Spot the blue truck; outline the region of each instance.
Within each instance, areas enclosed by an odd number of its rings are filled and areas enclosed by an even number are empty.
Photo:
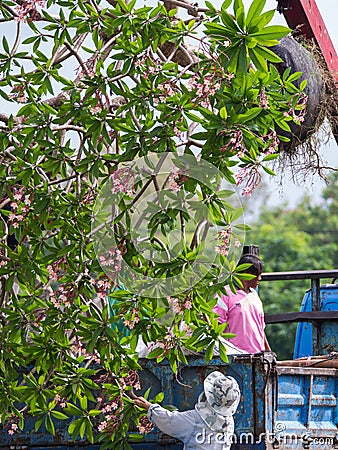
[[[160,392],[164,393],[163,405],[175,405],[181,410],[191,409],[202,390],[204,377],[213,370],[218,370],[237,379],[242,393],[241,401],[235,416],[235,434],[231,450],[310,449],[338,449],[338,324],[338,285],[334,282],[338,276],[338,270],[328,271],[288,272],[263,274],[263,281],[306,279],[311,279],[311,288],[305,294],[301,311],[266,316],[266,324],[299,321],[294,353],[304,357],[289,361],[277,361],[274,352],[265,352],[254,354],[230,354],[228,363],[224,363],[217,355],[207,364],[201,355],[188,356],[188,363],[180,366],[178,376],[174,375],[167,360],[159,364],[152,360],[141,360],[143,368],[141,378],[143,390],[151,386],[150,399]],[[42,429],[34,433],[34,425],[28,425],[24,432],[11,437],[5,431],[0,431],[0,449],[63,450],[85,449],[97,450],[101,447],[97,444],[90,444],[84,440],[72,441],[71,436],[67,433],[65,423],[61,421],[54,437]],[[135,450],[174,450],[182,449],[182,443],[164,434],[156,428],[142,440],[131,444]],[[200,443],[208,447],[207,436],[199,436]],[[333,283],[321,285],[320,280],[329,278],[333,279]]]

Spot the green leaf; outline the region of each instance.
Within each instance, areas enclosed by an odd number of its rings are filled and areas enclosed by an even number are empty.
[[[226,107],[225,106],[221,108],[220,111],[220,117],[224,120],[226,120],[228,116]]]
[[[248,11],[246,21],[247,31],[250,32],[249,30],[252,20],[260,15],[265,5],[266,0],[253,0],[253,1],[250,6]]]
[[[288,132],[292,132],[291,131],[290,127],[286,121],[282,119],[278,120],[276,120],[277,125],[283,130]]]
[[[35,423],[34,428],[35,432],[37,432],[39,430],[43,420],[43,416],[42,416],[38,418]]]
[[[272,19],[275,13],[275,10],[271,10],[264,13],[257,17],[254,17],[251,22],[250,26],[250,30],[247,31],[252,35],[252,33],[257,32],[265,27]],[[271,45],[275,45],[273,44],[268,44]]]
[[[232,31],[236,33],[240,33],[241,31],[239,27],[237,25],[235,21],[230,14],[226,11],[222,9],[221,14],[221,18],[224,24]]]
[[[246,26],[245,14],[244,9],[244,5],[236,10],[236,19],[238,24],[243,31],[245,30]]]
[[[220,358],[226,363],[228,363],[228,358],[225,345],[220,341],[219,342],[219,350]]]
[[[227,28],[220,24],[216,23],[207,23],[205,24],[206,28],[206,34],[211,36],[214,37],[219,36],[224,38],[229,38],[229,31]]]
[[[269,168],[265,166],[262,166],[263,170],[267,173],[272,176],[276,175],[274,171]]]
[[[2,41],[3,47],[6,53],[9,53],[10,51],[9,45],[7,40],[5,36],[3,36],[3,40]]]
[[[262,112],[262,108],[258,107],[255,107],[250,109],[244,114],[242,114],[238,115],[237,119],[239,123],[243,124],[246,123],[255,118]]]
[[[227,7],[228,9],[231,4],[233,0],[223,0],[221,7],[221,11],[224,12],[222,11],[226,11]],[[208,2],[208,4],[212,5],[211,4],[211,3]]]
[[[142,441],[144,438],[144,436],[140,434],[133,433],[129,433],[128,436],[128,440],[132,441],[130,442],[135,442]]]
[[[81,416],[83,415],[83,411],[74,405],[70,403],[67,403],[66,409],[65,407],[64,410],[65,411],[70,414],[76,416]]]
[[[48,431],[53,435],[55,435],[55,427],[52,419],[50,415],[48,414],[45,419],[45,426],[47,430]]]
[[[307,85],[307,81],[308,82],[305,78],[300,84],[300,90],[303,91]]]
[[[188,110],[184,110],[184,114],[191,120],[195,122],[202,123],[203,123],[204,119],[200,117],[193,113]]]
[[[289,82],[293,82],[300,78],[302,76],[302,72],[296,72],[292,73],[288,78],[287,81]]]
[[[259,70],[266,73],[267,72],[268,72],[267,64],[265,60],[260,54],[256,52],[256,49],[257,47],[253,48],[251,48],[247,51],[249,51],[249,55],[251,59],[257,70]]]
[[[211,342],[207,348],[205,352],[204,358],[207,363],[212,359],[214,351],[215,343],[216,342]]]
[[[267,48],[260,45],[258,45],[251,51],[253,51],[257,54],[255,55],[259,54],[262,58],[264,58],[268,61],[275,62],[273,63],[278,63],[282,62],[282,59],[273,52]]]
[[[273,160],[279,157],[280,155],[277,153],[273,153],[275,154],[271,154],[264,157],[262,161],[268,161]]]
[[[51,411],[52,416],[60,420],[64,420],[68,419],[68,416],[59,411],[52,410],[54,411]]]
[[[264,39],[280,39],[288,35],[292,30],[289,28],[280,25],[274,25],[272,26],[268,26],[264,28],[260,31],[252,34],[252,36],[254,36],[258,38],[260,37]]]

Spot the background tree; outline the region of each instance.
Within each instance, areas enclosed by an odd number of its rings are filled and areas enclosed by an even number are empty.
[[[229,201],[232,189],[222,189],[225,183],[242,185],[244,195],[250,195],[260,182],[262,169],[270,175],[269,161],[278,157],[279,139],[274,128],[290,131],[289,122],[302,123],[306,109],[305,79],[297,89],[294,84],[301,74],[287,71],[280,75],[273,64],[281,61],[269,48],[290,32],[286,27],[268,25],[275,11],[263,12],[265,0],[254,0],[246,13],[241,0],[226,0],[219,11],[208,1],[204,8],[182,1],[180,15],[174,1],[138,8],[133,1],[2,0],[0,7],[2,25],[12,30],[3,37],[0,58],[2,109],[0,117],[2,243],[0,275],[1,289],[0,401],[1,421],[11,435],[24,428],[25,416],[34,416],[37,431],[42,423],[51,434],[55,433],[55,421],[74,417],[67,430],[76,438],[101,441],[104,448],[128,446],[125,436],[132,422],[147,431],[147,426],[129,399],[130,388],[140,386],[136,370],[140,369],[136,347],[139,338],[157,344],[150,356],[160,361],[167,357],[175,372],[180,361],[187,362],[182,347],[205,351],[205,360],[209,360],[223,328],[211,312],[215,292],[241,274],[236,268],[236,248],[244,239],[245,225],[239,223],[242,210]],[[171,233],[179,228],[181,237],[172,246]],[[120,335],[121,319],[130,332]],[[126,266],[131,269],[130,277],[121,275]],[[221,358],[226,359],[225,348],[220,344]],[[184,323],[191,328],[192,335],[187,335]],[[140,210],[136,223],[132,213]],[[174,286],[185,287],[176,293]],[[233,16],[227,11],[233,5]],[[147,230],[146,240],[140,234]]]

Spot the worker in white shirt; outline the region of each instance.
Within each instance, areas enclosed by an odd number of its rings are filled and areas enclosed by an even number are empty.
[[[176,411],[170,411],[157,404],[153,404],[142,397],[138,397],[133,400],[136,405],[147,410],[147,417],[153,423],[164,433],[180,440],[184,443],[184,450],[201,450],[207,448],[211,450],[229,450],[231,445],[234,433],[234,421],[233,416],[235,413],[240,400],[240,390],[237,382],[233,377],[225,375],[218,371],[213,371],[204,379],[204,391],[200,395],[194,409],[182,412]]]

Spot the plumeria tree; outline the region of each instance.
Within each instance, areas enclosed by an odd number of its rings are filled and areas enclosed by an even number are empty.
[[[247,12],[241,0],[225,0],[219,9],[207,1],[203,7],[185,1],[166,1],[150,6],[119,0],[3,0],[0,5],[2,27],[9,31],[3,36],[0,57],[0,86],[1,206],[0,291],[1,295],[0,396],[1,423],[11,436],[24,431],[26,417],[35,417],[35,431],[42,425],[54,435],[57,420],[68,420],[68,430],[72,437],[102,442],[102,448],[127,447],[127,435],[132,423],[145,433],[150,426],[131,400],[132,390],[139,388],[140,363],[137,352],[141,341],[149,350],[148,358],[168,359],[175,373],[180,362],[187,363],[185,349],[202,352],[208,362],[218,342],[221,357],[226,361],[226,350],[219,338],[225,330],[212,312],[215,292],[245,276],[245,265],[236,269],[236,259],[245,240],[245,228],[239,196],[249,196],[260,182],[262,170],[273,176],[269,161],[279,157],[280,130],[289,131],[290,122],[301,123],[306,110],[305,80],[298,89],[294,84],[301,73],[279,72],[274,65],[281,60],[269,49],[290,32],[286,27],[270,25],[275,11],[264,11],[265,0],[253,0]]]

